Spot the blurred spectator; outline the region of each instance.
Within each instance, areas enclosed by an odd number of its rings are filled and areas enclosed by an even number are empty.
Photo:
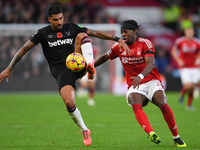
[[[181,12],[180,8],[178,4],[176,4],[174,0],[162,0],[162,6],[164,21],[165,26],[169,28],[175,30],[173,31],[177,31],[179,17],[180,17]]]
[[[165,75],[165,76],[169,73],[170,69],[169,62],[170,61],[169,57],[169,53],[165,48],[161,47],[158,48],[157,46],[155,59],[156,65],[156,67],[159,73]]]

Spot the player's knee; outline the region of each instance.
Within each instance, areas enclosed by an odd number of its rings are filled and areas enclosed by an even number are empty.
[[[75,104],[75,100],[73,98],[65,97],[64,96],[63,100],[66,106],[69,108],[73,107]]]
[[[76,38],[76,40],[77,40],[81,41],[85,36],[89,36],[85,33],[79,33]]]

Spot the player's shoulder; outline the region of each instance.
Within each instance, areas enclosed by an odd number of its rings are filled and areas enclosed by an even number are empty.
[[[198,44],[200,45],[200,39],[199,39],[195,37],[194,36],[194,41]]]
[[[182,36],[176,39],[177,44],[178,43],[180,43],[186,41],[186,38],[183,36]]]
[[[148,46],[150,48],[154,47],[153,46],[152,42],[148,39],[147,38],[139,37],[138,37],[138,42]]]
[[[38,28],[38,32],[44,32],[45,33],[51,30],[52,30],[51,25],[47,25],[43,27],[39,29]]]
[[[146,43],[146,44],[150,43],[151,44],[152,43],[149,39],[141,37],[138,37],[138,42],[142,43]]]
[[[112,47],[112,49],[115,48],[119,48],[119,43],[117,42],[115,42]]]

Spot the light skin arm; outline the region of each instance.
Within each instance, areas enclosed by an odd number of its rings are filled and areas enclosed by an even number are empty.
[[[110,34],[106,32],[93,30],[89,29],[88,28],[87,33],[90,37],[91,36],[96,37],[107,40],[111,40],[115,41],[116,36]],[[126,43],[124,43],[124,41],[120,38],[117,42],[119,43],[119,47],[121,50],[122,46],[126,52],[129,53],[130,53],[130,50]]]
[[[97,59],[94,63],[94,67],[96,67],[104,63],[109,59],[106,53],[104,54],[103,54],[99,57]]]
[[[154,57],[145,57],[145,60],[146,66],[142,72],[140,73],[145,77],[154,69],[155,65],[155,61]],[[133,79],[133,84],[132,82],[133,88],[139,88],[140,82],[141,82],[141,78],[139,76],[135,76],[130,78]]]
[[[179,66],[181,67],[184,66],[184,62],[179,58],[178,53],[178,49],[174,46],[172,49],[171,54],[173,58],[174,58],[178,65]]]
[[[35,44],[29,40],[30,41],[28,41],[24,44],[25,45],[21,47],[15,55],[10,63],[7,68],[0,73],[0,83],[2,83],[2,81],[6,78],[8,79],[5,81],[9,82],[9,80],[11,73],[12,70],[17,63],[26,53],[27,52],[32,48]]]

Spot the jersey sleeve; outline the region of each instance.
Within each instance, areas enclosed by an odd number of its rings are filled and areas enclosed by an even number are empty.
[[[41,42],[42,36],[42,29],[39,29],[35,34],[34,33],[30,39],[30,42],[31,40],[34,44],[38,45],[37,44]]]
[[[118,57],[118,48],[119,50],[118,46],[119,48],[118,44],[116,45],[114,45],[111,49],[106,52],[108,53],[106,53],[108,57],[110,60],[114,59]]]
[[[72,23],[73,27],[75,30],[76,31],[78,32],[76,33],[81,33],[82,32],[86,33],[87,32],[87,28],[78,24]]]
[[[147,39],[144,39],[144,54],[145,52],[144,56],[147,57],[149,56],[154,57],[155,51],[155,49],[151,41]]]
[[[173,47],[177,49],[180,48],[178,47],[180,42],[178,41],[180,41],[179,38],[175,40]]]

